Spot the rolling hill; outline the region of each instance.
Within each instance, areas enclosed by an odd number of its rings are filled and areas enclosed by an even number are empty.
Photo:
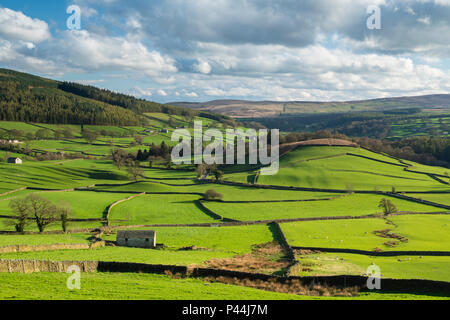
[[[366,111],[380,111],[417,108],[422,109],[450,109],[450,94],[441,94],[439,95],[433,95],[376,99],[355,101],[333,102],[290,101],[283,102],[275,101],[257,101],[235,100],[217,100],[206,102],[193,103],[191,102],[170,102],[171,105],[198,110],[206,110],[238,118],[254,118],[271,117],[279,115],[296,114],[313,114],[336,113]]]
[[[175,106],[165,105],[102,89],[91,86],[87,86],[75,83],[61,82],[7,69],[0,69],[0,121],[15,121],[54,124],[117,125],[135,126],[145,123],[144,113],[161,113],[188,116],[200,116],[217,120],[223,120],[227,117],[200,111],[193,111]]]

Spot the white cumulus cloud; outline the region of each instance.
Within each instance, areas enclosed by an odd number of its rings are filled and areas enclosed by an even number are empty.
[[[34,43],[38,43],[50,39],[51,36],[48,25],[45,21],[28,17],[21,12],[11,10],[7,8],[0,8],[0,37],[4,39],[14,41],[16,40]]]

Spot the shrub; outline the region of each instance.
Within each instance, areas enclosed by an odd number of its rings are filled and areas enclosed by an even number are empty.
[[[219,200],[223,199],[223,195],[212,189],[205,192],[204,197],[207,200]]]

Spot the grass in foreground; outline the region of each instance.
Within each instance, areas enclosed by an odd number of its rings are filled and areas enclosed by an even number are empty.
[[[404,299],[449,299],[445,297],[394,293],[394,294],[365,292],[361,293],[359,297],[347,298],[312,297],[272,292],[250,288],[218,283],[206,283],[198,279],[173,279],[162,275],[140,274],[120,274],[102,273],[82,274],[81,283],[81,289],[72,291],[67,289],[66,284],[68,275],[57,273],[40,273],[38,274],[0,274],[0,299],[9,300],[54,300],[58,299],[69,300],[79,299],[84,300],[215,300],[279,300],[358,299],[365,300],[372,299],[381,300]]]

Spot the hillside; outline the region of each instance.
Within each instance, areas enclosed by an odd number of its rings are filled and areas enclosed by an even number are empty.
[[[380,111],[404,109],[418,108],[423,109],[450,109],[450,94],[442,94],[440,95],[432,95],[408,97],[400,97],[355,101],[333,102],[284,101],[286,102],[268,101],[225,100],[217,100],[206,102],[193,103],[189,102],[173,102],[169,104],[187,108],[210,111],[238,118],[247,118],[272,117],[277,115],[300,114],[312,114],[335,113],[365,111]]]
[[[226,120],[226,117],[209,113],[165,105],[106,90],[74,83],[61,82],[7,69],[0,69],[0,121],[16,121],[55,124],[115,125],[137,126],[146,123],[143,113],[163,113],[190,117],[198,115],[217,120]]]

